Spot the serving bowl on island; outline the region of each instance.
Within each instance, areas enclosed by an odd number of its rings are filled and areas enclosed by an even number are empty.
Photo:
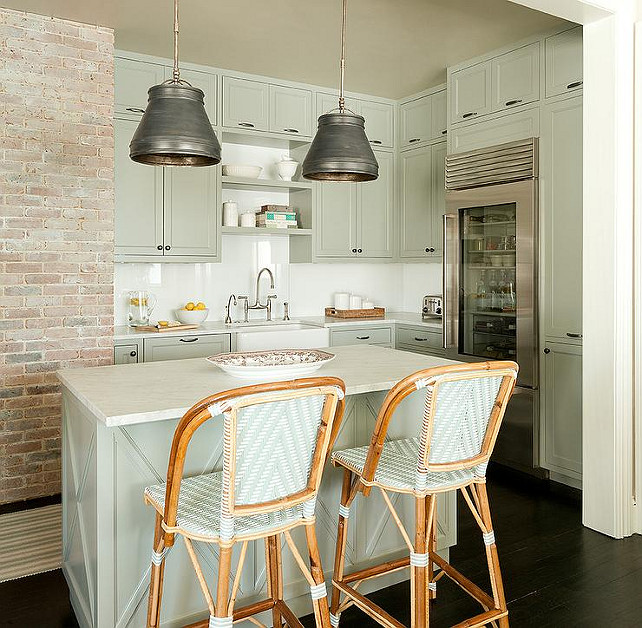
[[[335,354],[315,349],[279,349],[266,351],[242,352],[220,354],[206,358],[211,363],[217,366],[226,373],[240,379],[257,380],[278,380],[304,376],[313,373],[335,358]]]

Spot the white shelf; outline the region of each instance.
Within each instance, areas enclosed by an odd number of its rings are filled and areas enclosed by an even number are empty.
[[[224,227],[222,229],[222,234],[241,235],[270,235],[293,236],[309,236],[313,233],[311,229],[299,228],[296,229],[290,228],[291,229],[255,227]]]
[[[285,191],[312,190],[312,182],[289,181],[248,178],[223,176],[221,177],[223,189],[234,189],[239,190],[246,189],[250,190]]]

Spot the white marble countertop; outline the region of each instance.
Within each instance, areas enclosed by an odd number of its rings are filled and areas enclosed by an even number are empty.
[[[279,325],[301,323],[313,326],[333,327],[342,326],[369,326],[383,323],[392,324],[411,324],[441,331],[442,324],[440,320],[423,321],[420,313],[398,312],[388,312],[385,317],[373,319],[339,319],[322,316],[312,317],[300,317],[294,318],[290,321],[275,320],[268,323],[263,320],[252,321],[248,324],[240,323],[234,323],[227,325],[221,321],[207,321],[195,329],[164,332],[160,333],[151,331],[141,332],[125,325],[115,326],[114,331],[114,341],[119,342],[150,337],[163,337],[200,335],[218,333],[228,333],[232,334],[247,331],[249,327],[265,326],[266,324]]]
[[[80,401],[97,419],[109,427],[173,419],[181,416],[197,401],[211,394],[247,385],[247,381],[228,376],[202,358],[64,370],[57,373],[64,388]],[[340,377],[345,382],[347,395],[389,390],[400,379],[421,369],[457,363],[449,360],[370,345],[333,347],[327,350],[337,355],[335,360],[320,369],[315,375]]]

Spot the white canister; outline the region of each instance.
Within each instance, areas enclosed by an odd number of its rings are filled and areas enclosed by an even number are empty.
[[[342,292],[334,293],[334,308],[338,310],[345,310],[350,309],[350,297],[349,293]]]
[[[223,225],[227,227],[238,227],[238,206],[236,202],[227,201],[223,203]]]
[[[362,303],[362,309],[374,309],[374,307],[375,307],[373,302],[368,300],[364,300]]]
[[[362,297],[358,295],[351,295],[350,298],[350,309],[353,310],[357,310],[362,309]]]
[[[247,213],[242,213],[240,217],[240,221],[241,227],[256,227],[256,216],[254,212],[245,212]]]

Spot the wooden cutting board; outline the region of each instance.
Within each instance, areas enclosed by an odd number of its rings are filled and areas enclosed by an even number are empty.
[[[339,310],[332,307],[325,308],[325,316],[328,317],[344,319],[358,319],[381,318],[385,316],[385,308],[377,307],[368,309],[348,310]]]
[[[135,327],[136,331],[147,332],[155,332],[159,333],[190,330],[199,328],[199,325],[193,324],[183,324],[183,325],[168,327],[158,327],[149,325],[147,326],[141,326]]]

